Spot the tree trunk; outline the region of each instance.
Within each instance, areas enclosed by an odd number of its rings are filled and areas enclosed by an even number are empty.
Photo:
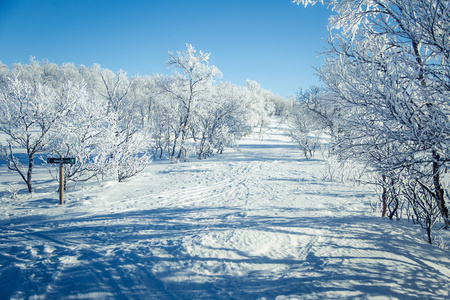
[[[432,151],[433,159],[433,182],[435,191],[434,195],[439,209],[442,217],[444,220],[445,224],[445,228],[448,229],[450,228],[450,222],[448,213],[448,209],[446,206],[445,201],[444,190],[442,187],[440,180],[439,164],[440,156],[435,150]]]
[[[180,149],[177,156],[177,162],[179,162],[181,158],[183,149],[183,144],[182,146],[181,144]]]
[[[34,154],[33,154],[29,155],[29,157],[28,168],[26,182],[28,189],[29,193],[32,193],[33,191],[31,180],[32,178],[32,173],[34,165]]]
[[[391,199],[389,199],[388,207],[389,211],[389,216],[387,217],[391,220],[393,220],[393,217],[396,216],[398,217],[397,213],[400,202],[398,196],[397,197],[397,192],[394,185],[395,184],[394,179],[391,178],[390,182],[389,183],[389,189],[388,189]],[[392,204],[393,206],[392,210],[391,211]]]
[[[387,192],[385,184],[386,182],[386,176],[384,175],[382,175],[382,179],[383,183],[382,188],[382,197],[381,195],[382,203],[382,217],[386,217],[387,211]]]
[[[175,155],[176,149],[177,140],[175,137],[174,142],[170,156],[172,159]]]
[[[432,237],[431,232],[432,222],[430,218],[431,217],[427,217],[426,222],[426,228],[428,243],[431,244],[432,244]]]
[[[183,127],[182,131],[180,144],[179,149],[180,147],[177,157],[177,161],[180,161],[182,155],[184,154],[184,161],[188,160],[187,159],[185,156],[186,151],[185,150],[185,142],[187,138],[186,128],[187,126],[187,118],[186,121]]]

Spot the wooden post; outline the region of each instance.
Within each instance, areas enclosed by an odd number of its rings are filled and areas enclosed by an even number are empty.
[[[62,163],[60,163],[60,179],[59,196],[59,204],[62,205],[64,204],[64,164]],[[61,156],[61,160],[63,157],[64,156]]]
[[[47,163],[50,164],[59,164],[60,172],[59,179],[60,177],[59,197],[59,203],[60,205],[64,204],[64,189],[65,187],[64,182],[65,184],[64,175],[64,164],[72,164],[72,165],[76,163],[76,157],[72,157],[64,158],[61,154],[60,158],[56,158],[48,157],[47,159]]]

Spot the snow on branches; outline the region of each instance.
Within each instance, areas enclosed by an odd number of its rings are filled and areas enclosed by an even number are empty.
[[[442,0],[331,0],[320,2],[329,6],[337,13],[330,18],[329,27],[331,35],[324,67],[319,70],[319,75],[331,96],[340,108],[342,126],[340,130],[334,132],[334,153],[343,159],[349,159],[364,163],[378,178],[383,206],[383,215],[401,218],[401,208],[406,202],[414,214],[426,228],[431,242],[431,227],[436,222],[431,220],[437,212],[445,227],[450,227],[448,207],[448,193],[445,189],[447,182],[444,173],[450,161],[449,149],[450,139],[450,82],[450,2]],[[297,0],[297,4],[313,4],[319,1]]]
[[[170,76],[157,75],[140,77],[130,77],[122,70],[115,73],[96,64],[91,67],[63,64],[59,66],[48,61],[38,62],[31,58],[30,64],[13,64],[11,69],[0,63],[0,131],[7,136],[6,144],[1,146],[0,158],[10,170],[18,173],[27,186],[29,192],[33,192],[32,175],[36,159],[48,155],[76,157],[76,164],[65,166],[65,179],[69,181],[85,181],[95,178],[99,180],[114,178],[121,181],[140,173],[154,158],[162,158],[164,154],[175,161],[185,160],[194,155],[202,160],[215,152],[221,153],[228,147],[234,147],[239,139],[250,132],[253,125],[261,126],[262,117],[270,112],[263,109],[272,107],[278,98],[254,83],[251,88],[237,86],[230,83],[215,83],[222,75],[218,68],[207,63],[211,54],[196,50],[188,43],[184,51],[169,54],[168,65],[174,68],[174,74]],[[55,171],[48,165],[51,172]]]

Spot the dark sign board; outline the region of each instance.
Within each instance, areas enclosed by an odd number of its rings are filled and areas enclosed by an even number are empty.
[[[75,164],[76,160],[75,158],[47,158],[47,163],[52,164]]]

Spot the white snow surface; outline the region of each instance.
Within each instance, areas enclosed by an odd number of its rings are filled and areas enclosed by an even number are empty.
[[[166,161],[155,161],[141,174],[124,182],[108,182],[69,185],[65,205],[58,205],[57,183],[42,166],[37,166],[34,176],[35,194],[28,196],[17,175],[9,173],[4,165],[0,165],[0,260],[0,299],[325,299],[450,299],[450,252],[424,242],[425,233],[421,228],[406,221],[389,221],[372,212],[369,202],[378,199],[371,188],[323,180],[324,162],[319,158],[306,160],[279,128],[273,127],[261,141],[258,134],[243,139],[238,150],[230,150],[205,160],[174,164]],[[12,181],[20,191],[19,199],[11,199],[5,190]]]

